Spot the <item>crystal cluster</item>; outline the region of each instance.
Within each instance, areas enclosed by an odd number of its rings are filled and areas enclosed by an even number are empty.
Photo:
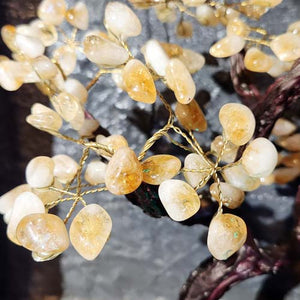
[[[256,123],[252,111],[243,104],[229,103],[220,108],[219,119],[223,132],[212,141],[210,151],[203,151],[193,133],[207,130],[207,123],[204,113],[195,99],[197,87],[191,75],[204,67],[205,59],[201,54],[177,45],[151,39],[140,48],[145,60],[135,58],[127,43],[128,39],[138,36],[142,31],[142,25],[134,11],[125,4],[113,1],[107,4],[104,14],[105,31],[95,30],[86,32],[82,40],[78,39],[77,30],[88,30],[89,14],[86,5],[80,2],[69,8],[64,0],[43,0],[38,7],[37,18],[29,23],[16,26],[6,25],[1,30],[2,40],[12,52],[12,59],[0,56],[0,86],[12,92],[27,83],[34,83],[42,93],[48,96],[51,108],[37,103],[33,105],[26,121],[38,129],[81,146],[82,156],[78,162],[63,153],[53,157],[39,156],[31,160],[26,167],[26,182],[0,197],[0,211],[7,225],[7,235],[11,241],[31,251],[35,261],[51,260],[66,250],[71,244],[84,259],[93,260],[98,256],[108,240],[112,229],[112,221],[108,213],[97,203],[87,204],[84,198],[89,194],[106,191],[116,195],[125,195],[135,192],[142,183],[158,186],[158,197],[171,219],[181,222],[193,217],[200,210],[202,194],[208,183],[211,198],[218,203],[219,208],[209,227],[207,244],[210,251],[215,258],[225,260],[241,248],[247,238],[247,229],[243,220],[235,215],[223,212],[223,208],[235,209],[243,203],[246,192],[257,189],[272,173],[277,164],[278,158],[276,147],[266,138],[253,139]],[[154,7],[158,18],[164,22],[175,21],[177,10],[196,18],[204,26],[226,25],[227,35],[210,48],[209,53],[218,58],[231,56],[246,48],[245,65],[247,69],[257,72],[267,72],[273,76],[278,76],[289,69],[294,60],[300,57],[299,26],[297,22],[291,25],[286,33],[272,38],[262,29],[255,29],[247,25],[241,17],[257,18],[282,1],[249,0],[232,6],[201,0],[168,1],[158,0],[148,1],[130,0],[136,8]],[[168,123],[147,140],[139,153],[134,152],[124,137],[116,134],[108,136],[94,134],[100,125],[85,108],[90,89],[108,73],[117,85],[133,100],[148,104],[160,101],[169,114]],[[299,174],[300,149],[299,134],[293,134],[295,128],[292,123],[282,119],[276,123],[273,133],[278,136],[277,144],[296,153],[284,157],[282,161],[288,168],[284,174]],[[98,72],[86,86],[71,76],[77,65],[77,55],[80,50],[85,56],[88,63],[96,65]],[[160,138],[165,138],[187,152],[183,161],[170,154],[149,155],[148,151]],[[71,202],[72,206],[63,221],[48,210],[64,202]],[[156,81],[160,81],[173,92],[176,99],[175,105],[170,105],[156,87]],[[181,20],[177,27],[177,36],[186,38],[192,35],[193,29],[189,22]],[[64,121],[76,132],[72,137],[61,132]],[[70,36],[59,27],[66,21],[73,28]],[[258,45],[270,47],[276,56],[267,55]],[[262,39],[253,40],[252,31],[264,35]],[[240,159],[236,159],[241,146],[245,147]],[[74,217],[75,206],[84,205]],[[94,160],[90,160],[90,152],[97,156]],[[68,232],[65,224],[71,222]],[[184,144],[176,140],[179,135]]]

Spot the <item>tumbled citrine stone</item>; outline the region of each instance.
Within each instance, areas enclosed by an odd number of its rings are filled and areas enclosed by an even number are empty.
[[[189,22],[183,21],[179,23],[176,29],[176,33],[178,37],[187,38],[192,37],[193,33],[193,27],[191,23]]]
[[[66,8],[66,4],[64,0],[43,0],[39,5],[37,13],[39,18],[43,20],[46,24],[60,25],[63,21],[65,16]]]
[[[299,20],[295,22],[291,24],[290,24],[287,30],[287,32],[290,32],[294,34],[299,34],[300,32],[300,22]]]
[[[40,33],[39,37],[43,43],[45,47],[51,46],[52,45],[57,41],[58,35],[56,28],[53,25],[44,23],[44,22],[39,19],[35,19],[37,20],[33,20],[30,24],[31,27],[36,28],[38,29]]]
[[[242,155],[241,161],[244,168],[249,175],[255,177],[265,177],[271,174],[275,168],[277,164],[278,158],[278,154],[276,149],[272,142],[265,138],[261,137],[255,139],[247,146]]]
[[[17,238],[16,233],[17,235],[17,227],[21,220],[26,216],[30,214],[39,213],[45,213],[45,208],[43,203],[38,196],[31,192],[26,191],[18,195],[15,200],[9,221],[7,229],[7,235],[10,240],[15,243],[19,245],[20,243]]]
[[[286,156],[281,159],[281,163],[286,166],[289,167],[296,167],[300,169],[300,152],[295,152],[297,153],[293,153]]]
[[[279,118],[275,123],[273,128],[272,130],[272,134],[279,137],[284,136],[286,136],[292,134],[297,128],[297,126],[295,124],[288,120],[284,118]]]
[[[115,151],[120,148],[123,147],[127,147],[128,145],[128,143],[126,139],[121,135],[113,135],[106,137],[102,135],[97,135],[96,138],[96,142],[103,145],[107,146],[110,150]],[[99,149],[98,151],[99,155],[103,155],[104,157],[109,158],[108,153],[104,151],[106,150],[101,150]]]
[[[155,155],[151,156],[142,162],[143,177],[143,181],[149,184],[155,185],[159,185],[164,181],[173,177],[177,175],[181,167],[181,162],[177,157],[170,155]]]
[[[32,192],[38,196],[43,203],[45,205],[58,200],[62,195],[60,191],[54,190],[50,188],[32,188]],[[55,179],[53,185],[53,187],[58,189],[63,190],[63,186],[62,185],[59,181]]]
[[[273,64],[273,59],[268,55],[263,52],[259,49],[255,47],[251,47],[251,48],[247,50],[244,60],[245,67],[249,70],[255,72],[266,72],[272,68]]]
[[[176,44],[170,43],[160,42],[160,44],[163,48],[164,50],[170,58],[173,57],[175,57],[181,55],[183,52],[183,48],[180,46]]]
[[[178,59],[183,62],[186,67],[187,67],[188,71],[192,74],[198,71],[203,67],[205,63],[205,59],[203,55],[200,54],[189,49],[183,49],[182,52],[182,54],[178,56]]]
[[[52,157],[52,159],[54,163],[54,175],[61,183],[65,184],[71,181],[75,176],[78,170],[79,166],[77,162],[74,159],[67,155],[61,154]]]
[[[197,187],[197,186],[201,187],[207,182],[202,182],[208,175],[210,173],[212,166],[206,161],[204,157],[195,153],[190,153],[192,154],[187,155],[184,162],[184,176],[187,182],[193,187]]]
[[[112,221],[109,215],[102,207],[97,204],[90,204],[82,209],[75,217],[71,224],[69,233],[71,242],[74,247],[79,254],[84,258],[88,260],[94,260],[100,253],[108,239],[110,235],[112,227]]]
[[[16,40],[16,27],[12,25],[6,25],[1,28],[1,35],[2,39],[7,47],[12,51],[15,52],[17,52],[17,48],[15,38]]]
[[[250,176],[246,171],[241,164],[237,164],[239,165],[234,165],[226,168],[225,167],[222,173],[222,174],[226,182],[234,186],[235,187],[244,191],[252,191],[256,189],[260,186],[260,182],[259,178],[253,177]]]
[[[290,182],[294,180],[298,177],[300,176],[300,171],[299,167],[283,167],[275,169],[275,170],[272,174],[275,183],[280,184],[285,184]]]
[[[128,60],[129,56],[128,52],[122,47],[116,44],[105,38],[95,35],[91,35],[86,37],[83,43],[84,48],[84,52],[87,58],[91,61],[99,65],[104,66],[115,66],[120,65],[124,63]]]
[[[183,127],[187,130],[194,130],[200,132],[204,132],[207,128],[207,123],[203,112],[198,104],[194,98],[190,103],[186,104],[182,104],[178,102],[175,109],[175,113],[178,120]]]
[[[215,57],[222,58],[228,57],[238,53],[243,49],[245,45],[245,41],[242,37],[235,35],[229,35],[224,38],[220,40],[211,47],[209,51],[210,54]]]
[[[164,5],[159,5],[155,6],[155,12],[157,17],[160,22],[165,23],[170,23],[175,21],[177,17],[177,12],[175,8],[170,6],[165,5],[163,4]]]
[[[158,194],[159,192],[159,197],[170,218],[176,221],[183,221],[187,219],[196,214],[200,207],[200,201],[199,197],[193,188],[187,183],[181,180],[170,179],[163,182],[159,187]]]
[[[122,147],[117,150],[112,157],[106,169],[105,182],[107,189],[112,193],[116,195],[121,195],[128,194],[134,191],[139,187],[141,183],[143,178],[143,174],[141,165],[136,156],[133,150],[128,147]]]
[[[269,8],[279,5],[283,0],[248,0],[249,4],[256,5],[264,7],[268,7]]]
[[[75,48],[68,45],[64,45],[59,47],[54,51],[53,56],[55,60],[59,65],[65,76],[67,76],[71,74],[74,70],[76,66],[77,59],[76,52]]]
[[[105,174],[107,166],[104,162],[96,160],[94,160],[87,165],[87,168],[84,177],[87,182],[92,185],[97,185],[105,182]]]
[[[300,36],[294,34],[290,32],[279,35],[270,42],[270,47],[277,57],[282,61],[293,61],[300,57]]]
[[[222,200],[223,205],[231,209],[234,209],[238,207],[243,203],[244,199],[244,192],[241,190],[229,184],[224,182],[220,182],[220,186],[219,187],[217,183],[213,183],[210,187],[210,192],[213,198],[220,202],[220,195]]]
[[[186,67],[180,60],[176,58],[171,58],[166,68],[166,80],[168,85],[170,89],[172,89],[175,94],[176,99],[181,103],[186,104],[192,101],[195,95],[196,89],[194,81]]]
[[[235,35],[243,37],[247,37],[250,34],[251,30],[250,28],[245,22],[238,18],[233,18],[228,21],[226,29],[227,31],[227,35]]]
[[[125,88],[127,92],[132,99],[137,101],[151,104],[156,101],[156,90],[154,82],[152,77],[148,69],[143,63],[136,59],[131,59],[126,65],[122,73],[123,79],[124,85],[125,83]]]
[[[211,151],[215,156],[219,156],[221,154],[221,150],[222,152],[221,161],[223,161],[227,163],[233,163],[237,155],[238,149],[239,147],[228,141],[225,146],[225,149],[224,146],[224,140],[222,136],[220,135],[215,138],[211,144]],[[223,148],[223,152],[222,150]]]
[[[68,248],[69,244],[69,240],[67,231],[64,222],[57,216],[52,214],[40,213],[36,213],[28,215],[22,219],[17,228],[17,237],[22,246],[31,251],[38,252],[45,252],[53,254],[60,253],[64,251]]]
[[[225,260],[236,252],[242,247],[246,240],[247,236],[247,228],[245,222],[240,218],[234,215],[230,214],[217,214],[212,220],[209,227],[208,234],[207,242],[208,248],[211,253],[216,259],[221,260]]]
[[[66,11],[66,20],[72,25],[77,28],[82,30],[86,30],[88,28],[89,16],[87,8],[84,2],[77,2],[74,7]]]
[[[219,23],[219,19],[216,16],[215,11],[210,5],[206,4],[201,4],[197,6],[196,12],[196,16],[197,20],[203,25],[206,26],[215,26]]]
[[[256,122],[253,114],[251,110],[246,106],[241,104],[235,103],[228,103],[221,108],[219,114],[219,119],[224,131],[225,137],[234,144],[239,146],[245,144],[252,138],[255,128]]]
[[[290,136],[286,137],[284,137],[280,138],[277,142],[279,145],[287,150],[295,152],[299,152],[300,150],[300,133],[297,133]]]

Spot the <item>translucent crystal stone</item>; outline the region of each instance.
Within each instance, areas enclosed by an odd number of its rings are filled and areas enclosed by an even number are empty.
[[[102,135],[97,135],[96,137],[96,141],[97,143],[105,145],[109,147],[110,149],[115,151],[122,147],[128,147],[128,143],[126,139],[123,136],[119,135],[112,135],[108,137],[106,137]],[[103,155],[104,157],[108,158],[107,153],[103,150],[98,150],[99,155]]]
[[[17,228],[17,237],[22,246],[31,251],[38,252],[44,252],[53,254],[60,253],[66,250],[69,246],[69,240],[67,231],[64,222],[57,216],[52,214],[40,213],[34,213],[29,215],[28,215],[21,220]]]
[[[128,194],[134,191],[139,187],[141,183],[143,178],[143,174],[141,165],[136,156],[133,150],[128,147],[122,147],[116,150],[109,163],[106,170],[105,181],[106,186],[110,192],[116,195],[121,195]]]
[[[289,154],[281,159],[281,162],[284,166],[289,167],[295,167],[300,169],[300,152],[296,152],[296,153]],[[0,211],[1,213],[1,208]]]
[[[170,58],[179,56],[183,54],[183,48],[180,46],[176,44],[170,43],[161,42],[159,43],[165,52]]]
[[[0,84],[2,88],[8,91],[14,91],[20,88],[23,83],[23,79],[20,73],[22,73],[22,68],[20,63],[10,60],[2,60],[0,63]]]
[[[200,5],[205,3],[207,1],[205,0],[183,0],[183,4],[190,7],[198,7]]]
[[[216,16],[222,24],[226,26],[229,22],[229,21],[234,19],[238,19],[240,15],[240,12],[230,7],[227,7],[221,4],[216,3],[216,7],[215,14]]]
[[[260,181],[261,185],[265,185],[266,186],[270,185],[274,183],[274,176],[272,173],[271,175],[264,177],[260,178]]]
[[[83,125],[78,132],[81,137],[90,137],[94,135],[93,133],[97,130],[100,125],[98,121],[94,119],[89,119],[85,118]]]
[[[31,21],[29,26],[37,28],[39,31],[39,37],[42,42],[46,48],[47,47],[52,45],[56,42],[58,38],[57,30],[56,30],[55,26],[54,26],[50,24],[45,24],[42,20],[38,19]]]
[[[181,161],[177,157],[170,155],[155,155],[149,157],[142,162],[143,177],[143,181],[149,184],[155,185],[159,185],[164,181],[173,177],[177,175],[180,170],[181,166]]]
[[[256,124],[254,116],[251,110],[246,106],[241,104],[235,103],[228,103],[221,108],[219,114],[219,119],[224,131],[225,137],[234,144],[238,146],[246,144],[252,137],[255,129]]]
[[[271,41],[270,46],[270,47],[277,57],[282,61],[292,61],[298,59],[300,56],[300,36],[294,34],[290,32],[289,32],[278,36]]]
[[[284,118],[279,118],[275,123],[274,128],[273,126],[272,134],[279,137],[284,136],[291,135],[297,128],[297,126],[295,124],[288,120]]]
[[[49,188],[42,188],[36,189],[38,188],[32,188],[32,192],[38,196],[40,198],[44,205],[45,205],[58,200],[63,195],[58,191],[52,190]],[[55,178],[53,185],[55,188],[62,190],[64,189],[61,183],[56,179]]]
[[[300,133],[298,133],[287,137],[283,137],[276,141],[278,145],[279,145],[287,150],[294,152],[299,152],[300,150]]]
[[[39,5],[37,12],[39,18],[43,20],[46,24],[59,25],[63,22],[65,16],[66,10],[66,4],[64,0],[43,0]]]
[[[269,9],[268,7],[264,7],[264,6],[248,4],[248,6],[245,2],[246,5],[240,5],[239,10],[240,12],[250,18],[257,20],[259,20]]]
[[[100,206],[96,204],[90,204],[82,209],[75,217],[71,224],[69,233],[71,242],[77,252],[84,258],[88,260],[94,260],[100,253],[109,238],[111,232],[112,226],[112,221],[108,213]]]
[[[6,46],[12,51],[15,52],[17,52],[16,39],[16,27],[12,25],[6,25],[1,28],[1,37]]]
[[[252,191],[256,189],[260,186],[260,182],[259,178],[249,176],[249,175],[245,170],[241,164],[237,164],[239,165],[234,165],[224,169],[222,173],[223,177],[224,178],[226,182],[243,191]]]
[[[280,4],[283,0],[248,0],[249,4],[256,5],[264,7],[268,7],[269,8],[274,7]]]
[[[273,65],[272,65],[271,69],[269,69],[267,73],[273,77],[277,77],[281,75],[285,72],[289,71],[292,67],[294,63],[294,61],[286,62],[284,62],[280,60],[276,57],[274,56],[269,56],[271,57],[273,61]]]
[[[28,123],[32,125],[32,126],[42,130],[46,130],[49,129],[55,131],[59,131],[63,123],[62,119],[61,118],[56,112],[49,108],[41,104],[37,103],[36,103],[32,106],[31,111],[31,115],[27,116],[26,121]]]
[[[16,34],[16,37],[15,42],[18,49],[25,55],[31,58],[35,58],[42,55],[44,53],[45,49],[45,48],[41,40],[37,38],[20,34]]]
[[[24,192],[31,191],[31,187],[27,184],[23,184],[16,187],[4,194],[0,197],[0,214],[3,214],[4,216],[4,220],[8,223],[12,209],[16,199],[20,194]]]
[[[183,21],[179,23],[176,29],[176,33],[178,37],[187,38],[192,37],[193,33],[193,27],[191,23],[189,22]]]
[[[131,59],[126,65],[122,73],[125,89],[129,95],[132,99],[137,101],[151,104],[156,101],[156,90],[154,82],[152,76],[147,67],[143,63],[135,59]]]
[[[65,82],[65,92],[66,92],[72,95],[78,99],[82,105],[86,103],[88,96],[88,92],[84,85],[79,81],[76,79],[71,78],[67,78],[67,79]]]
[[[123,78],[122,71],[119,72],[115,73],[112,73],[111,75],[112,79],[118,88],[123,89],[121,90],[125,90],[125,84]]]
[[[74,7],[66,11],[66,20],[73,26],[77,28],[82,30],[86,30],[88,27],[89,19],[89,15],[88,10],[84,2],[77,2]]]
[[[84,47],[84,52],[89,60],[99,65],[108,66],[115,66],[120,65],[124,63],[128,60],[129,56],[128,52],[122,47],[110,41],[99,36],[87,36],[83,43]]]
[[[238,53],[243,49],[245,45],[245,41],[242,37],[235,35],[230,35],[220,40],[211,47],[209,51],[210,54],[215,57],[222,58],[228,57]]]
[[[83,127],[85,122],[85,114],[83,109],[80,105],[78,109],[78,110],[75,116],[71,121],[70,119],[70,124],[74,130],[80,131]]]
[[[158,41],[154,40],[150,40],[143,46],[142,51],[146,61],[147,65],[149,65],[154,72],[160,76],[164,77],[166,74],[166,68],[169,62],[169,58],[163,48]]]
[[[245,38],[246,37],[250,34],[251,30],[250,28],[245,22],[238,18],[233,18],[228,21],[226,29],[227,31],[227,35],[233,35],[240,36]]]
[[[176,99],[182,104],[186,104],[192,101],[196,93],[196,89],[194,81],[185,65],[177,58],[172,58],[167,66],[166,71],[166,80],[168,85],[170,89],[172,89],[175,94]]]
[[[287,32],[290,32],[294,34],[299,34],[300,32],[300,21],[297,21],[289,25]]]
[[[215,12],[213,8],[207,4],[202,4],[196,7],[196,15],[197,19],[202,25],[209,26],[215,26],[219,23],[219,19],[216,17]]]
[[[231,163],[234,162],[237,155],[238,149],[239,147],[230,142],[227,142],[226,145],[225,149],[223,150],[223,154],[221,158],[221,161],[223,161],[227,163]],[[222,136],[217,136],[213,141],[211,144],[211,151],[214,155],[218,156],[221,152],[224,143],[223,138]]]
[[[66,76],[70,75],[74,70],[76,66],[77,58],[75,48],[67,45],[63,45],[55,50],[53,56],[55,60],[59,65]]]
[[[126,5],[122,3],[118,2],[109,2],[105,9],[105,19],[104,23],[106,28],[115,35],[119,37],[124,40],[130,37],[136,36],[140,34],[142,29],[141,23],[135,13]]]
[[[205,59],[204,56],[191,50],[187,49],[183,49],[182,52],[182,54],[178,56],[178,59],[182,61],[187,68],[190,73],[192,74],[198,71],[203,67],[205,63]]]
[[[237,188],[229,184],[224,182],[220,182],[220,188],[222,197],[222,201],[223,205],[229,208],[234,209],[238,207],[243,203],[244,199],[244,192]],[[210,187],[210,192],[213,198],[220,202],[219,190],[218,185],[217,183],[213,183]]]
[[[273,175],[274,181],[275,183],[280,184],[286,184],[293,181],[294,180],[300,175],[300,171],[299,167],[295,168],[291,168],[287,167],[288,168],[282,167],[281,168],[277,168],[272,175]]]
[[[87,182],[92,185],[96,185],[100,184],[105,183],[105,175],[107,166],[104,162],[96,160],[91,162],[87,165],[86,171],[84,177]]]
[[[77,163],[74,159],[67,155],[61,154],[52,157],[52,159],[54,163],[54,175],[61,183],[65,184],[72,180],[75,176],[79,167]]]
[[[193,170],[189,172],[187,171],[184,172],[184,176],[186,180],[192,187],[196,187],[209,173],[211,168],[211,165],[200,155],[194,153],[190,153],[192,154],[187,155],[184,162],[184,169]],[[205,183],[204,181],[199,187],[202,187]]]
[[[46,156],[39,156],[34,158],[27,164],[26,171],[26,180],[28,184],[32,187],[37,188],[42,188],[50,186],[52,184],[53,180],[54,163],[51,158],[50,158]]]
[[[177,15],[177,11],[174,7],[168,6],[167,6],[164,4],[156,6],[155,7],[155,12],[157,17],[160,22],[165,23],[171,23],[175,21],[176,21]]]
[[[200,201],[199,197],[193,188],[187,183],[181,180],[170,179],[161,183],[158,190],[159,197],[170,218],[176,221],[183,221],[193,216],[200,208]]]
[[[59,255],[61,254],[59,253],[54,253],[56,254],[44,252],[32,252],[32,257],[34,261],[38,262],[42,262],[49,261],[54,259]]]
[[[268,55],[263,52],[259,49],[255,47],[251,47],[251,48],[247,50],[244,60],[245,67],[249,70],[255,72],[267,72],[272,67],[273,63],[273,59]]]
[[[186,104],[182,104],[178,102],[177,102],[176,106],[175,111],[176,116],[181,125],[187,130],[194,130],[200,132],[204,132],[207,128],[207,123],[203,112],[198,104],[194,98],[190,103]]]
[[[48,57],[44,56],[40,56],[33,60],[32,65],[33,68],[40,78],[47,80],[51,79],[57,75],[58,71],[57,72],[57,68],[55,65]]]
[[[240,218],[234,215],[230,214],[217,214],[212,220],[209,226],[207,242],[208,249],[215,258],[219,260],[225,260],[235,253],[242,247],[246,240],[247,236],[247,228],[245,222]]]
[[[51,101],[54,107],[57,112],[64,120],[68,122],[74,119],[76,115],[81,108],[80,105],[79,100],[69,93],[63,92],[58,95],[51,98]]]
[[[24,192],[20,194],[19,194],[15,200],[15,201],[11,214],[7,229],[7,235],[11,241],[19,245],[20,245],[20,243],[17,239],[16,233],[19,222],[26,216],[30,214],[37,213],[45,213],[44,203],[40,200],[38,196],[31,192]]]

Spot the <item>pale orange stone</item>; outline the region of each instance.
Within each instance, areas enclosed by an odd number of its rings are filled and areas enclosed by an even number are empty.
[[[38,252],[46,252],[50,254],[62,253],[64,251],[69,247],[69,240],[67,231],[64,223],[58,216],[51,214],[41,213],[37,213],[28,215],[21,220],[17,228],[17,237],[22,246],[31,251]]]
[[[276,141],[279,145],[287,150],[295,152],[299,152],[300,150],[300,133],[297,133],[290,136],[282,138],[277,141]]]
[[[229,184],[224,182],[220,182],[220,188],[222,199],[221,197],[223,205],[231,209],[234,209],[238,207],[243,203],[244,199],[244,192],[241,190]],[[213,198],[220,202],[219,188],[217,183],[213,183],[210,187],[210,192]]]
[[[105,182],[105,174],[107,166],[104,162],[96,160],[92,161],[87,165],[86,171],[84,177],[87,182],[92,185],[96,185],[101,184]]]
[[[43,0],[39,5],[37,13],[39,18],[43,20],[45,23],[55,25],[60,25],[63,21],[65,16],[66,8],[66,4],[64,0]]]
[[[175,57],[183,54],[183,48],[176,44],[170,43],[160,42],[160,46],[161,45],[163,49],[167,54],[170,58]]]
[[[126,65],[124,69],[122,74],[125,87],[125,89],[129,95],[132,99],[137,101],[151,104],[156,101],[156,90],[155,86],[154,81],[148,69],[143,63],[135,59],[131,59]]]
[[[245,222],[240,218],[234,215],[230,214],[217,214],[212,220],[210,224],[208,232],[207,245],[209,250],[214,257],[219,260],[225,260],[236,252],[242,247],[246,240],[247,236],[247,228]]]
[[[38,196],[42,201],[44,205],[45,205],[58,200],[63,195],[58,191],[52,190],[49,188],[32,188],[32,192]],[[53,187],[63,190],[64,189],[62,185],[59,181],[55,179],[53,185]]]
[[[54,175],[61,183],[65,184],[69,182],[74,178],[77,173],[79,166],[77,162],[74,159],[67,155],[61,154],[52,157],[52,159],[54,163]]]
[[[220,40],[211,47],[209,51],[210,54],[215,57],[222,58],[228,57],[238,53],[243,49],[245,45],[245,41],[242,37],[235,35],[229,35],[224,38]]]
[[[168,85],[170,89],[172,89],[175,94],[176,99],[182,104],[186,104],[192,101],[196,93],[196,89],[194,81],[185,65],[180,60],[176,58],[171,58],[166,68],[166,80]]]
[[[238,18],[233,18],[235,19],[231,19],[228,21],[226,29],[227,29],[227,34],[230,35],[235,35],[243,37],[247,37],[250,34],[251,30],[250,28],[245,22]]]
[[[221,108],[219,114],[219,119],[224,131],[225,137],[234,144],[238,146],[246,144],[252,137],[255,129],[256,124],[254,116],[251,110],[246,106],[241,104],[235,103],[228,103]]]
[[[66,76],[70,75],[74,70],[76,66],[77,59],[76,52],[75,48],[68,45],[64,45],[54,50],[53,56],[55,60],[59,65],[62,70]]]
[[[1,37],[6,46],[12,51],[15,52],[17,52],[16,39],[16,27],[12,25],[6,25],[1,28]]]
[[[279,118],[276,122],[272,130],[272,134],[279,137],[284,136],[286,136],[292,134],[297,128],[297,126],[295,124],[288,120],[283,118]]]
[[[100,253],[108,239],[110,235],[112,227],[112,221],[108,213],[100,206],[96,204],[90,204],[82,209],[75,217],[71,224],[69,233],[71,242],[77,252],[84,258],[88,260],[94,260]]]
[[[77,28],[82,30],[86,30],[88,28],[89,16],[87,8],[84,2],[77,2],[74,7],[66,11],[66,20],[72,25]]]
[[[193,216],[200,208],[200,201],[199,197],[194,189],[187,183],[181,180],[170,179],[163,182],[159,187],[158,193],[161,201],[168,214],[173,220],[178,221],[183,221]]]
[[[128,147],[122,147],[117,150],[114,154],[109,163],[106,170],[105,181],[106,186],[110,192],[116,195],[121,195],[128,194],[134,191],[139,187],[141,183],[143,178],[143,174],[141,165],[136,156],[133,150]]]
[[[51,46],[52,45],[56,42],[58,38],[58,34],[56,29],[55,26],[49,24],[45,24],[42,20],[38,19],[37,19],[30,22],[30,26],[38,29],[39,31],[39,37],[43,43],[45,47]]]
[[[255,47],[251,47],[251,48],[247,50],[244,60],[245,67],[249,70],[255,72],[266,72],[270,70],[273,65],[273,61],[272,57],[269,56],[259,49]]]
[[[283,157],[281,160],[281,162],[284,166],[289,167],[295,167],[300,169],[300,152],[296,152]]]
[[[265,14],[268,10],[268,9],[269,8],[258,5],[247,4],[249,5],[241,5],[239,9],[241,13],[246,15],[247,17],[252,18],[258,20],[259,20],[261,16]]]
[[[271,8],[272,7],[279,5],[283,0],[249,0],[248,2],[253,5],[257,5],[259,6]]]
[[[171,23],[175,21],[177,17],[177,12],[175,8],[164,4],[156,6],[155,7],[155,12],[157,17],[160,22],[165,23]]]
[[[176,33],[178,37],[187,38],[192,37],[193,33],[193,27],[191,23],[189,22],[183,21],[179,23],[176,29]]]
[[[183,49],[182,54],[178,56],[178,59],[182,61],[187,68],[190,73],[192,74],[198,71],[204,66],[205,62],[205,57],[200,54],[189,49]]]
[[[178,102],[175,109],[175,113],[178,120],[183,127],[187,130],[194,130],[200,132],[204,132],[207,128],[207,124],[204,113],[203,112],[198,104],[194,98],[190,103],[186,104],[182,104]]]
[[[238,149],[239,147],[230,142],[227,142],[225,147],[223,151],[223,154],[221,158],[221,161],[223,161],[227,163],[231,163],[234,162],[237,155]],[[220,155],[221,152],[223,147],[224,143],[223,137],[220,135],[216,137],[211,144],[211,152],[216,156]]]
[[[123,136],[119,135],[112,135],[108,137],[106,137],[102,135],[97,135],[96,138],[96,142],[100,144],[102,144],[109,147],[112,151],[116,151],[118,149],[122,147],[126,147],[128,146],[128,142],[127,141]],[[109,158],[108,153],[107,153],[103,150],[98,150],[99,155],[103,155],[104,157]]]
[[[298,34],[299,36],[300,30],[300,22],[299,20],[295,22],[291,24],[290,24],[287,30],[287,32],[290,32],[294,34]]]
[[[299,167],[291,167],[286,168],[282,167],[283,168],[278,168],[273,172],[274,182],[278,184],[285,184],[290,182],[296,179],[300,175],[300,171]]]
[[[143,181],[149,184],[155,185],[159,185],[164,181],[172,178],[177,175],[180,170],[181,166],[181,161],[177,157],[170,155],[155,155],[151,156],[142,162],[143,177]]]

